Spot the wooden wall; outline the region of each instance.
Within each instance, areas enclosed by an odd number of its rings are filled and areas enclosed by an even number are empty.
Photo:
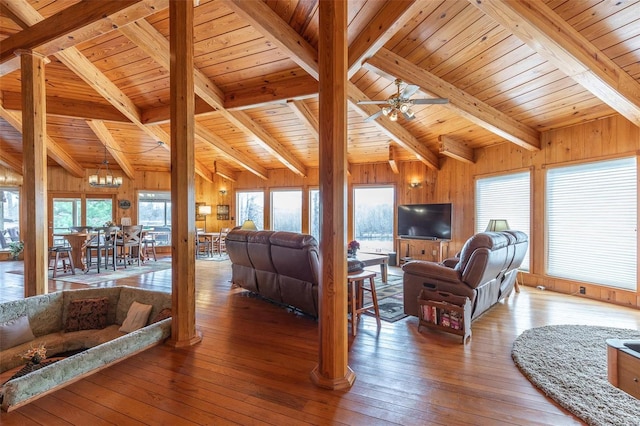
[[[567,293],[577,293],[578,286],[587,286],[587,296],[640,308],[640,292],[630,292],[546,276],[544,272],[544,173],[547,166],[636,155],[640,154],[640,129],[618,115],[580,125],[542,133],[542,149],[535,153],[507,143],[495,147],[476,150],[476,164],[468,164],[446,157],[440,158],[440,170],[436,172],[417,161],[399,163],[399,174],[394,174],[387,163],[350,165],[349,190],[355,185],[394,185],[397,192],[397,204],[432,202],[439,203],[450,202],[454,205],[453,236],[450,253],[459,251],[467,238],[474,233],[474,178],[480,176],[531,169],[533,173],[532,222],[530,239],[531,261],[531,273],[522,275],[521,279],[527,284]],[[269,210],[269,190],[296,187],[305,190],[318,187],[318,169],[310,169],[308,178],[302,178],[285,169],[270,170],[268,180],[261,179],[247,172],[242,173],[235,184],[215,176],[213,184],[196,177],[196,201],[212,205],[213,215],[207,218],[207,229],[212,230],[234,226],[235,221],[217,221],[215,217],[216,204],[230,204],[230,218],[235,216],[235,190],[265,189],[265,211]],[[170,174],[161,172],[137,172],[134,181],[126,180],[118,191],[108,190],[97,191],[87,185],[87,179],[73,178],[59,167],[49,167],[49,194],[69,192],[91,194],[101,192],[113,193],[117,199],[128,199],[133,202],[130,211],[117,210],[116,219],[126,215],[136,218],[136,195],[138,190],[169,190]],[[20,176],[0,167],[0,186],[19,186]],[[603,255],[615,255],[615,240],[603,245]],[[304,230],[308,230],[307,197],[304,198]],[[410,188],[410,182],[421,182],[421,188]],[[352,236],[352,224],[348,223],[349,237]],[[229,191],[224,195],[220,194],[221,188]],[[198,227],[204,226],[204,222],[197,222]],[[269,223],[267,216],[264,223]]]

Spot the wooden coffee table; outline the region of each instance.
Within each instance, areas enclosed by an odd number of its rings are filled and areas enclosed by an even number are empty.
[[[356,259],[357,259],[363,262],[365,266],[369,266],[380,265],[381,276],[382,282],[387,283],[388,270],[389,256],[385,254],[380,254],[364,253],[360,252],[356,254]]]

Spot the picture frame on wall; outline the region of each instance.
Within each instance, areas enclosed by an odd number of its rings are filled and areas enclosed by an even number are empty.
[[[220,220],[229,220],[229,205],[217,205],[217,219]]]

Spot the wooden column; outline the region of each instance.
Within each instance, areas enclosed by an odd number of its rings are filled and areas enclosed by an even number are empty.
[[[193,38],[193,2],[181,0],[170,0],[170,104],[171,126],[171,186],[172,210],[172,332],[169,344],[178,347],[188,346],[199,342],[202,338],[195,325],[195,185],[194,140],[195,136],[194,109]]]
[[[342,389],[350,387],[355,380],[355,374],[348,366],[346,237],[345,230],[347,178],[347,134],[346,130],[347,118],[347,4],[346,0],[319,0],[319,137],[319,173],[321,208],[320,222],[321,244],[320,310],[319,321],[320,339],[319,364],[311,373],[312,381],[318,386],[331,389]]]
[[[47,186],[47,155],[45,65],[48,60],[35,52],[27,51],[19,51],[21,62],[22,96],[23,169],[23,186],[21,196],[21,215],[25,215],[21,223],[21,240],[25,242],[24,257],[24,293],[26,297],[48,293],[48,271]]]

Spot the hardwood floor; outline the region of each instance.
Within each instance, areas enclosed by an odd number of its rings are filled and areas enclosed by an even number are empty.
[[[513,340],[525,329],[550,324],[575,323],[640,329],[640,311],[526,287],[473,323],[471,342],[465,346],[459,343],[460,337],[424,329],[417,333],[417,319],[412,317],[393,323],[384,322],[378,334],[374,318],[365,316],[350,347],[349,364],[358,377],[349,391],[329,391],[318,388],[311,383],[309,376],[318,359],[318,328],[314,319],[295,314],[238,289],[230,289],[230,262],[196,261],[197,321],[204,337],[201,343],[191,348],[176,350],[164,345],[155,347],[48,395],[12,412],[0,414],[1,425],[115,424],[120,425],[200,424],[283,425],[309,424],[328,425],[372,425],[395,424],[409,425],[576,424],[582,423],[534,388],[513,364],[510,353]],[[22,262],[0,262],[0,301],[22,298],[23,276],[9,271],[21,270]],[[165,271],[120,280],[116,283],[171,291],[171,271]],[[56,281],[49,281],[50,291],[82,286]],[[402,273],[395,267],[390,273]]]

